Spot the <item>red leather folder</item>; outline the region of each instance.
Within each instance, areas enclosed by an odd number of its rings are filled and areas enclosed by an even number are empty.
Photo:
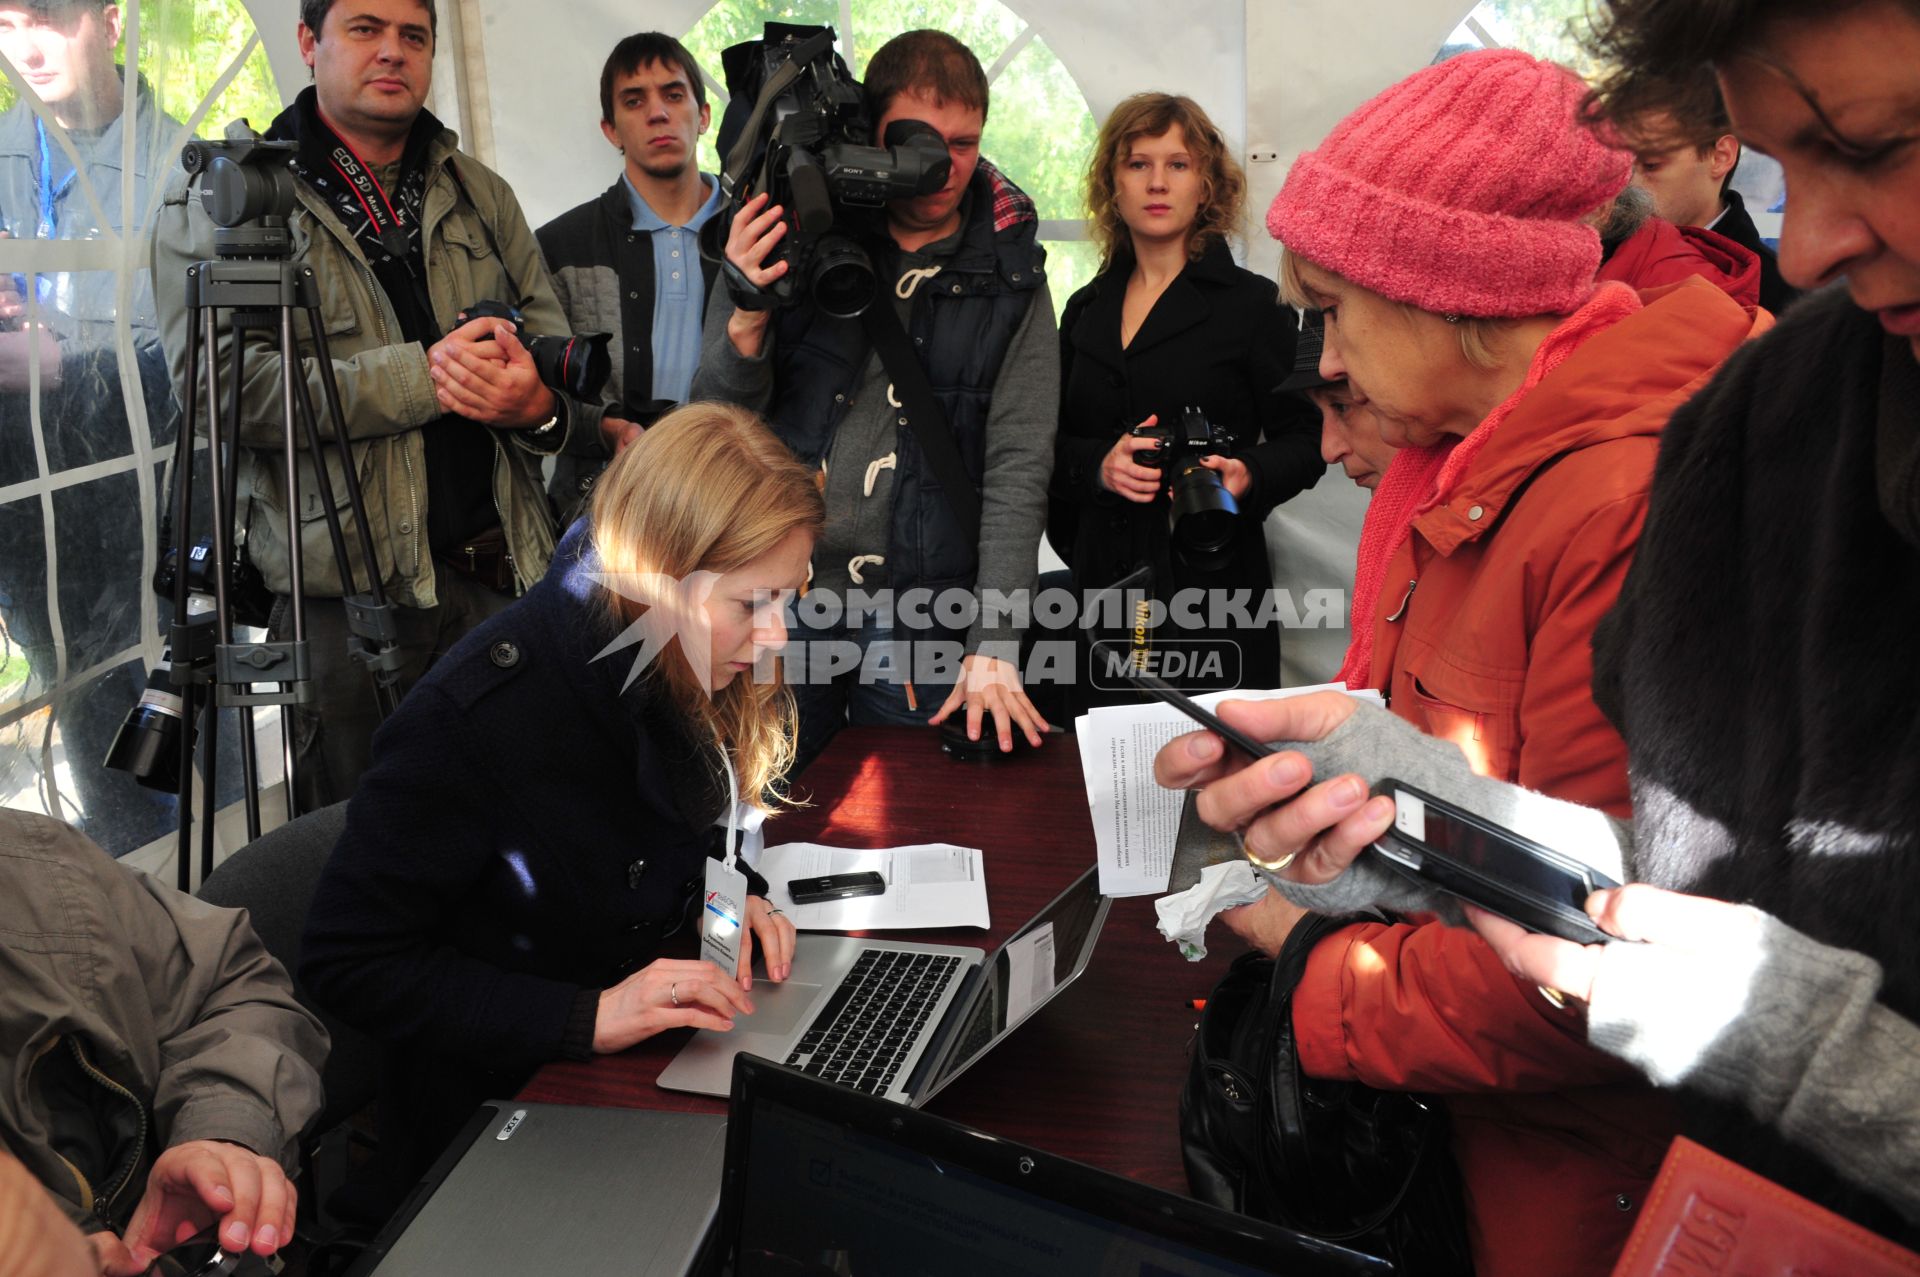
[[[1646,1206],[1613,1272],[1613,1277],[1885,1277],[1920,1274],[1920,1257],[1681,1136],[1669,1150]]]

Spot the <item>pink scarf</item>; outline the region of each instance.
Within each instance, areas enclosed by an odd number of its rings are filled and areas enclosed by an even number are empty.
[[[1410,533],[1413,519],[1448,500],[1497,429],[1529,393],[1587,341],[1643,308],[1637,292],[1622,283],[1605,283],[1581,307],[1550,332],[1535,353],[1521,386],[1466,437],[1424,447],[1407,447],[1398,451],[1371,500],[1360,537],[1350,619],[1352,636],[1338,679],[1353,689],[1376,687],[1372,661],[1374,632],[1387,568]]]

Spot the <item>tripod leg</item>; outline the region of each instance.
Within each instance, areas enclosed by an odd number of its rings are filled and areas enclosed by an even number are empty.
[[[298,650],[307,643],[304,586],[304,560],[299,525],[299,480],[297,464],[298,451],[295,445],[297,373],[301,366],[297,353],[291,345],[291,326],[283,311],[281,328],[283,429],[282,439],[287,499],[287,535],[290,587],[289,602],[292,625],[292,640]],[[292,716],[289,712],[285,731],[289,820],[299,815],[296,755],[292,743]]]
[[[214,866],[216,816],[218,811],[216,765],[218,741],[219,706],[216,698],[209,696],[204,706],[200,738],[203,796],[202,804],[203,816],[200,829],[200,881],[204,883]]]
[[[290,411],[289,422],[297,414],[304,432],[305,446],[312,461],[321,506],[341,581],[343,597],[358,593],[356,580],[335,504],[331,478],[327,470],[317,425],[304,381],[292,379],[291,388],[296,412]],[[297,361],[298,354],[294,339],[291,310],[281,310],[281,349],[283,361]],[[352,495],[358,493],[357,476],[349,447],[343,436],[339,441],[344,482]],[[365,519],[359,501],[354,501],[356,514]],[[366,535],[363,521],[362,536]]]
[[[348,473],[348,496],[358,530],[362,556],[370,579],[369,591],[377,602],[384,602],[384,593],[378,568],[377,551],[373,541],[362,492],[352,471],[347,432],[337,387],[331,375],[330,349],[319,308],[315,306],[306,310],[309,329],[323,374],[321,378],[323,397],[333,435]]]
[[[190,664],[191,652],[187,645],[188,603],[189,594],[187,565],[199,388],[198,369],[203,352],[199,311],[197,307],[189,323],[184,411],[175,441],[174,460],[175,470],[173,525],[176,539],[172,629],[169,638],[169,651],[175,684],[182,701],[182,731],[189,731],[195,722],[196,688],[178,677]],[[176,885],[185,892],[190,886],[190,850],[193,813],[192,778],[192,750],[188,741],[182,741],[176,788],[178,797],[176,855]]]
[[[261,834],[258,795],[258,774],[256,725],[253,707],[242,707],[239,718],[243,780],[247,800],[244,805],[249,843]]]
[[[282,725],[282,753],[286,790],[285,803],[287,820],[291,823],[300,813],[297,792],[297,767],[291,719],[283,706]]]
[[[187,735],[180,743],[177,784],[178,802],[178,819],[176,845],[176,887],[183,892],[191,892],[191,856],[194,801],[193,793],[194,755],[191,734],[197,722],[200,688],[190,684],[180,688],[182,733]]]
[[[226,468],[225,507],[234,519],[238,517],[239,430],[241,418],[241,391],[243,383],[244,359],[243,343],[237,333],[232,349],[228,421],[232,431],[223,440]],[[243,788],[242,803],[250,841],[260,835],[260,819],[257,758],[255,750],[253,711],[248,706],[241,715]],[[232,548],[235,544],[230,535],[228,544]],[[238,551],[235,547],[231,553],[237,559]]]
[[[341,458],[343,481],[357,531],[359,546],[369,582],[368,593],[376,610],[386,614],[387,602],[363,493],[353,461],[338,389],[332,375],[330,348],[318,305],[305,307],[309,333],[315,348],[329,427]],[[399,703],[396,673],[371,670],[382,717],[390,715]],[[308,436],[316,468],[324,473],[319,436],[305,382],[299,385],[301,407],[308,426]],[[342,567],[342,581],[353,581],[344,541],[330,524],[330,531],[335,531],[335,554]],[[391,647],[391,642],[382,644],[381,652]]]

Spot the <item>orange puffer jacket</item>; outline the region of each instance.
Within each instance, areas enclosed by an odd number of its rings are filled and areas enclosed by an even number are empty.
[[[1419,516],[1389,567],[1375,622],[1373,672],[1397,713],[1430,734],[1458,742],[1478,772],[1626,817],[1629,811],[1625,744],[1591,702],[1591,635],[1618,592],[1643,523],[1661,428],[1742,342],[1771,322],[1699,278],[1644,293],[1647,306],[1589,339],[1513,407],[1443,502]],[[1433,922],[1352,925],[1317,946],[1293,1003],[1301,1062],[1308,1074],[1446,1095],[1480,1277],[1605,1274],[1624,1243],[1678,1121],[1669,1099],[1642,1086],[1631,1068],[1586,1046],[1579,1017],[1515,982],[1476,934]]]

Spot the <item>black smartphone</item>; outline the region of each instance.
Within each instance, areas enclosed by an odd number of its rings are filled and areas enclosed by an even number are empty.
[[[1395,823],[1370,849],[1399,872],[1508,919],[1529,930],[1585,944],[1610,942],[1613,938],[1597,927],[1584,911],[1585,900],[1596,890],[1621,885],[1588,865],[1390,777],[1374,787],[1374,793],[1394,799]]]
[[[858,872],[788,880],[787,888],[792,901],[797,904],[807,904],[883,894],[885,890],[885,881],[881,873],[874,871]]]
[[[1139,689],[1177,709],[1253,759],[1257,759],[1279,752],[1278,748],[1262,744],[1227,724],[1157,676],[1138,671],[1129,666],[1124,670],[1124,677]]]

